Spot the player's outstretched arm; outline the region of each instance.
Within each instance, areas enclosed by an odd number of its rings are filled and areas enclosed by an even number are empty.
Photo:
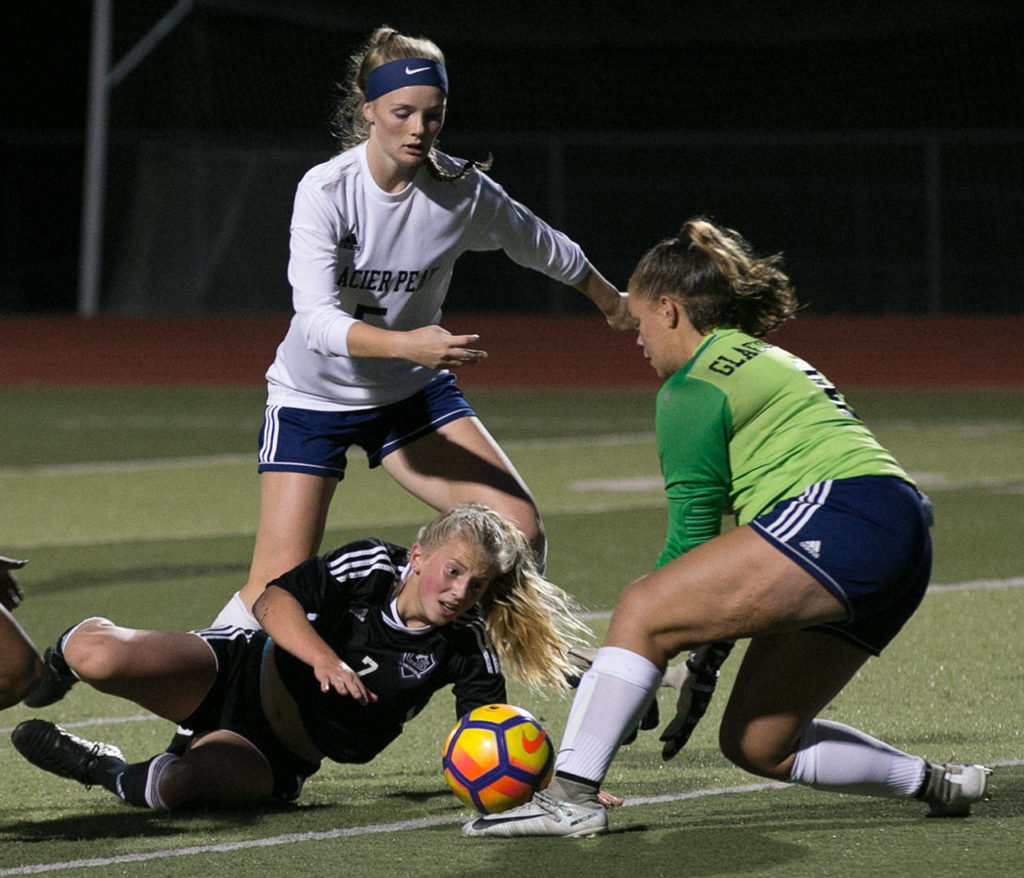
[[[457,368],[476,364],[487,357],[486,352],[470,346],[478,342],[479,336],[475,334],[454,335],[439,325],[430,325],[407,331],[396,331],[373,326],[358,321],[350,328],[347,338],[349,355],[358,358],[370,357],[377,358],[403,359],[431,369]]]
[[[333,691],[349,696],[363,705],[377,701],[377,696],[365,687],[359,677],[320,636],[310,623],[300,602],[286,590],[271,584],[264,591],[254,604],[253,614],[278,648],[282,648],[310,666],[323,692]]]
[[[621,292],[603,277],[597,269],[591,266],[587,275],[573,286],[588,297],[603,313],[610,327],[617,331],[630,331],[636,328],[636,322],[628,312],[628,295]]]

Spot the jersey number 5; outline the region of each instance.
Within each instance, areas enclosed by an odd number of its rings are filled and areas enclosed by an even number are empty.
[[[387,309],[379,307],[358,304],[355,309],[354,316],[357,320],[362,320],[366,314],[382,316],[387,313]]]

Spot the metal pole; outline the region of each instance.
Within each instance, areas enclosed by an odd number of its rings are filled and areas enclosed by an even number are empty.
[[[940,145],[938,138],[931,136],[926,141],[926,242],[927,312],[933,314],[941,313],[943,307],[942,280],[942,204],[941,179],[942,175]]]
[[[94,0],[93,7],[83,193],[82,224],[80,252],[78,308],[79,317],[94,317],[98,312],[102,265],[102,248],[107,132],[108,100],[109,94],[106,80],[111,54],[111,38],[112,0]]]
[[[564,144],[560,136],[552,135],[548,139],[548,179],[549,221],[553,227],[560,230],[564,229],[567,214],[566,207],[565,166]],[[568,287],[550,279],[548,285],[551,295],[548,310],[560,313],[567,311]]]

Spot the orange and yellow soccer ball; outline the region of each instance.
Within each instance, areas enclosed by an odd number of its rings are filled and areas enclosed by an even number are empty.
[[[448,735],[443,749],[443,769],[446,780],[453,793],[464,803],[482,813],[497,813],[527,802],[535,790],[544,788],[551,778],[554,760],[554,750],[545,731],[530,713],[520,708],[505,704],[491,704],[474,709],[461,718]]]

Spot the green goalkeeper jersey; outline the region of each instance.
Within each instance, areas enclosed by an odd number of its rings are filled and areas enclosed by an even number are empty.
[[[857,417],[833,385],[805,361],[784,350],[733,328],[719,328],[706,337],[689,361],[667,380],[658,394],[656,408],[656,437],[668,504],[667,539],[656,563],[659,567],[720,532],[723,515],[733,513],[741,526],[773,507],[778,501],[796,496],[809,485],[826,480],[869,475],[891,475],[912,482],[905,472]]]

